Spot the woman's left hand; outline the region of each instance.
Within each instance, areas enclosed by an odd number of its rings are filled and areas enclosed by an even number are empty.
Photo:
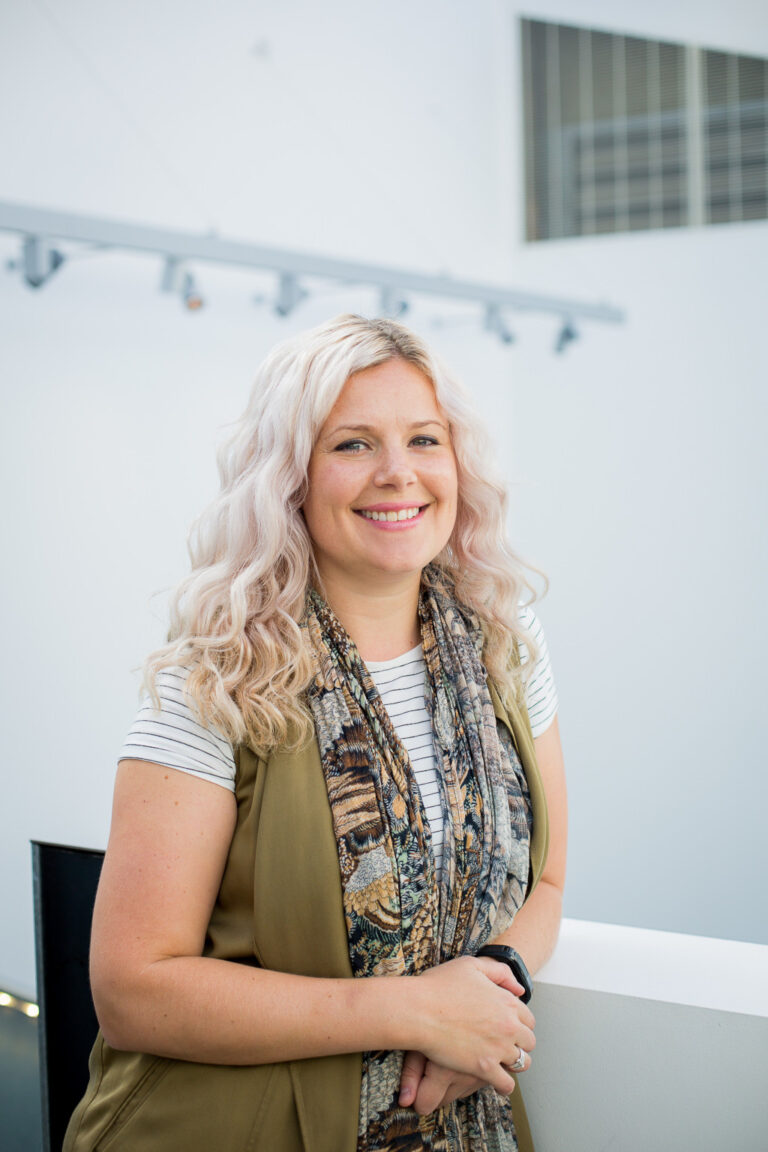
[[[406,1053],[401,1078],[399,1101],[401,1106],[412,1107],[420,1114],[425,1115],[460,1098],[468,1096],[485,1086],[483,1081],[473,1077],[434,1063],[421,1052],[411,1051]]]

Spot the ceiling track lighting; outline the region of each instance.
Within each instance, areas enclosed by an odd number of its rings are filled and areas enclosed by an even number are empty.
[[[379,314],[396,319],[407,311],[413,296],[434,298],[481,309],[483,328],[508,346],[516,339],[505,317],[511,313],[528,312],[550,314],[562,324],[553,349],[560,354],[578,335],[583,322],[622,323],[625,315],[613,306],[531,293],[494,284],[462,280],[446,275],[425,273],[224,239],[215,233],[197,234],[32,207],[0,201],[0,230],[22,236],[22,256],[10,266],[21,270],[24,281],[33,288],[42,287],[66,260],[53,242],[62,241],[104,251],[142,253],[163,259],[162,291],[176,294],[188,310],[197,311],[205,304],[187,264],[209,263],[276,275],[277,291],[269,300],[277,316],[289,317],[309,295],[307,281],[371,288],[379,294]]]
[[[500,309],[498,305],[491,304],[486,307],[485,313],[484,326],[485,330],[495,335],[503,344],[508,345],[514,342],[515,336],[505,322]]]
[[[569,319],[564,319],[553,348],[556,354],[561,355],[566,349],[568,345],[578,339],[579,333],[575,326]]]
[[[177,295],[189,311],[196,311],[203,307],[205,302],[197,287],[195,276],[185,268],[181,260],[174,256],[167,256],[164,262],[160,288],[163,292]]]
[[[35,289],[43,287],[65,261],[64,255],[41,238],[30,234],[23,240],[21,259],[14,267],[22,267],[24,283]]]
[[[390,286],[383,286],[380,292],[379,315],[386,318],[393,319],[397,319],[401,317],[408,311],[409,305],[408,300],[394,288]]]
[[[186,272],[183,278],[181,293],[182,300],[188,311],[198,311],[203,307],[205,302],[197,287],[196,281],[192,273]]]
[[[167,256],[164,262],[160,286],[160,290],[165,293],[177,293],[180,279],[181,263],[178,259],[172,256]]]
[[[274,304],[274,310],[277,315],[285,317],[291,314],[296,308],[308,295],[307,290],[302,287],[294,274],[288,273],[282,273],[279,278],[277,295]]]

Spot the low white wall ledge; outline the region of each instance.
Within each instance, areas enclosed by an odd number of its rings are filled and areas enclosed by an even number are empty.
[[[570,919],[564,919],[555,953],[535,977],[537,982],[750,1015],[768,1018],[768,945]]]
[[[765,1152],[768,1147],[768,946],[565,919],[555,954],[535,978],[531,1007],[536,1018],[536,1045],[530,1069],[517,1078],[528,1109],[536,1152],[736,1152]]]

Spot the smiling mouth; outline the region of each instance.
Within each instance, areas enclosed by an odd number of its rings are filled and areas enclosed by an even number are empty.
[[[371,511],[364,509],[354,509],[356,513],[365,519],[377,522],[387,522],[392,523],[412,520],[418,517],[429,505],[423,505],[389,511]]]

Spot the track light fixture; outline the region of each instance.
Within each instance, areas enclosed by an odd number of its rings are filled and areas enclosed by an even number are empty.
[[[161,291],[178,295],[185,307],[191,311],[196,311],[203,307],[204,300],[197,287],[195,279],[192,273],[185,270],[180,260],[173,256],[168,256],[165,260],[161,282]]]
[[[183,279],[181,293],[182,299],[187,309],[191,311],[196,311],[203,307],[205,302],[202,296],[198,290],[194,276],[190,273],[186,273]]]
[[[402,316],[408,311],[409,303],[397,290],[390,286],[386,286],[381,288],[380,297],[379,312],[380,316],[392,319],[397,319]]]
[[[287,317],[307,297],[308,293],[300,284],[297,277],[291,273],[282,273],[279,278],[277,295],[274,305],[274,310],[280,317]]]
[[[554,351],[558,354],[562,354],[570,343],[578,339],[579,333],[571,321],[566,319],[563,322],[554,346]]]
[[[24,281],[31,287],[36,289],[42,287],[61,266],[65,260],[64,255],[37,236],[27,236],[23,242],[20,265],[22,269]]]
[[[178,291],[180,275],[180,261],[175,257],[167,256],[164,262],[160,288],[163,293],[174,293]]]
[[[514,335],[505,322],[498,305],[490,304],[486,308],[485,313],[484,328],[489,332],[497,336],[502,343],[508,345],[514,342]]]

